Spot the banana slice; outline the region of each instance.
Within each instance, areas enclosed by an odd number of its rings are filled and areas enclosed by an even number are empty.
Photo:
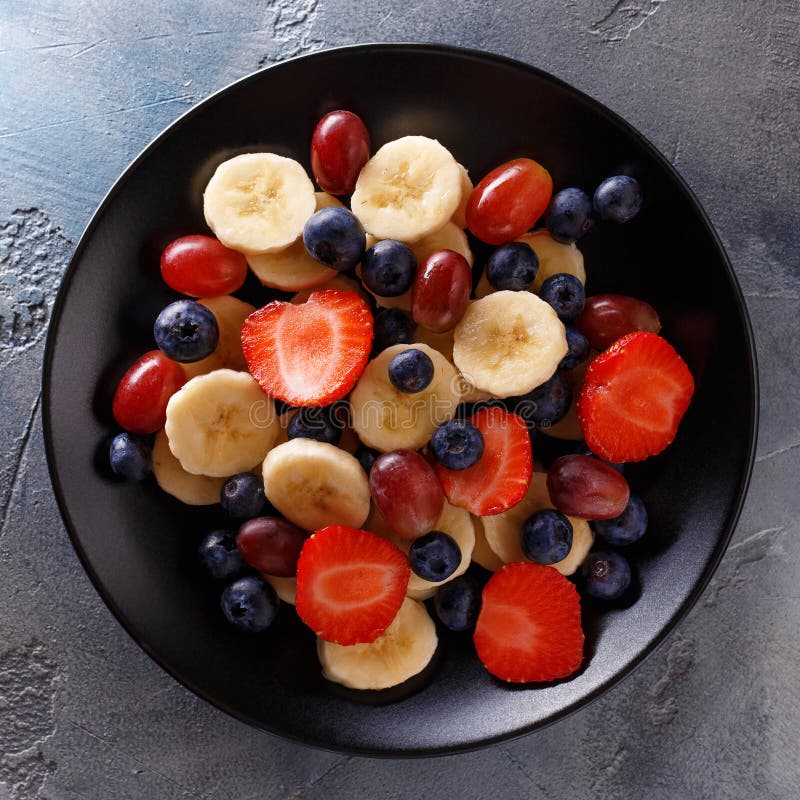
[[[314,187],[304,169],[297,161],[271,153],[250,153],[237,156],[222,163],[217,169],[206,187],[203,199],[206,222],[221,242],[231,248],[249,254],[276,252],[284,249],[298,239],[308,218],[314,213],[315,204]]]
[[[565,329],[552,307],[530,292],[501,291],[472,302],[455,329],[453,356],[455,364],[467,380],[477,388],[500,398],[524,394],[549,379],[568,350]]]
[[[517,505],[500,514],[482,518],[486,541],[493,552],[505,563],[527,561],[521,546],[521,533],[524,522],[536,511],[553,508],[546,485],[547,474],[535,472],[532,476],[531,483],[525,496]],[[568,517],[573,527],[573,542],[571,550],[565,559],[551,565],[564,575],[573,574],[582,563],[589,551],[594,540],[594,536],[588,523],[584,520],[572,517]]]
[[[461,199],[461,177],[459,166],[451,154],[438,141],[422,136],[407,136],[383,145],[367,163],[360,172],[351,201],[352,211],[367,231],[380,239],[390,238],[409,243],[415,242],[445,225],[456,211]]]
[[[539,267],[536,278],[531,288],[534,293],[538,293],[544,281],[555,274],[564,273],[573,275],[585,284],[586,278],[583,255],[575,243],[569,244],[564,244],[554,240],[546,228],[522,235],[517,241],[528,243],[536,254],[539,261]],[[475,290],[476,297],[481,298],[495,291],[483,273]]]
[[[370,690],[385,689],[402,683],[423,671],[431,661],[438,645],[438,639],[435,626],[422,603],[406,597],[394,620],[382,635],[372,643],[345,646],[317,639],[317,650],[324,677],[330,681],[355,689]]]
[[[452,217],[451,221],[459,227],[463,229],[467,228],[466,215],[466,208],[473,188],[473,184],[470,178],[467,170],[463,165],[459,164],[461,184],[461,196],[459,204]]]
[[[471,268],[474,260],[465,231],[452,222],[447,222],[442,228],[424,237],[410,246],[418,265],[422,264],[428,256],[439,250],[450,249],[464,256]]]
[[[322,265],[309,254],[303,243],[302,238],[298,239],[283,251],[247,256],[248,264],[262,285],[284,291],[302,291],[316,288],[329,283],[341,276],[339,272]],[[336,206],[345,207],[336,198],[324,192],[316,192],[315,197],[315,212],[327,207]]]
[[[230,369],[238,371],[247,371],[247,365],[241,347],[241,332],[245,319],[256,310],[255,307],[230,295],[223,295],[200,299],[198,302],[211,310],[217,321],[219,329],[219,342],[213,353],[206,358],[194,363],[185,363],[181,365],[189,379],[219,369]]]
[[[163,429],[156,435],[152,453],[152,467],[154,476],[159,487],[185,504],[195,506],[213,505],[219,502],[221,490],[226,478],[192,474],[185,471],[178,460],[171,452],[166,434]]]
[[[568,371],[564,373],[571,387],[573,394],[571,405],[566,415],[554,425],[539,428],[540,432],[554,438],[573,441],[579,441],[585,438],[577,416],[577,398],[584,379],[585,374],[590,362],[598,353],[592,352],[587,360]]]
[[[484,529],[482,518],[473,516],[472,518],[475,536],[475,543],[472,555],[472,560],[483,568],[493,572],[502,567],[504,562],[500,558],[489,546]]]
[[[298,437],[272,449],[263,461],[263,478],[267,499],[290,521],[302,528],[312,531],[334,524],[360,528],[366,520],[370,510],[370,491],[366,475],[356,457],[333,445]]]
[[[350,396],[352,428],[365,445],[385,452],[404,448],[417,449],[426,444],[437,427],[453,417],[460,398],[458,376],[454,368],[441,354],[424,344],[400,344],[387,348],[368,364]],[[388,379],[388,363],[399,353],[412,348],[419,349],[430,357],[434,365],[434,377],[428,387],[420,392],[411,394],[398,391]]]
[[[248,373],[225,369],[221,369],[191,379],[171,397],[167,406],[165,431],[169,442],[169,448],[187,472],[215,477],[227,477],[240,472],[248,471],[264,458],[275,442],[279,431],[278,419],[272,399],[263,392],[258,384]]]
[[[303,290],[294,295],[289,302],[296,304],[305,303],[313,291],[327,290],[353,291],[366,300],[365,290],[360,283],[360,282],[336,272],[334,277],[319,286]]]
[[[291,605],[296,605],[296,598],[297,582],[296,577],[285,577],[273,576],[265,574],[261,576],[274,588],[276,593],[281,601]]]

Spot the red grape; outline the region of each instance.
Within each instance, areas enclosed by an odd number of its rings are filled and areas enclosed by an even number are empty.
[[[632,297],[616,294],[602,294],[587,298],[582,313],[575,319],[574,324],[587,339],[592,347],[597,350],[604,350],[624,335],[636,331],[659,333],[661,326],[658,315],[654,308],[644,301]]]
[[[349,111],[337,110],[328,113],[318,123],[313,134],[311,146],[311,163],[314,176],[319,186],[325,191],[335,195],[349,194],[353,192],[359,173],[370,156],[370,139],[367,129],[360,117]]]
[[[630,493],[627,481],[615,468],[593,457],[586,455],[567,455],[557,459],[551,466],[547,476],[547,486],[551,501],[556,508],[564,514],[585,519],[596,520],[609,519],[619,516],[624,510],[628,502]]]
[[[156,432],[164,426],[166,419],[166,407],[170,397],[186,382],[186,375],[180,364],[169,359],[158,349],[144,354],[129,368],[118,384],[113,398],[112,409],[115,420],[124,429],[135,434],[148,434]]]
[[[281,518],[265,516],[251,519],[244,523],[239,529],[236,540],[237,547],[248,564],[263,574],[281,577],[292,577],[296,574],[299,555],[308,536],[307,532]]]
[[[229,294],[240,288],[245,281],[248,265],[244,255],[225,246],[213,237],[202,235],[190,235],[176,239],[165,248],[161,257],[161,274],[168,286],[180,293],[195,297],[203,297]]]
[[[417,271],[412,288],[412,316],[415,323],[435,332],[442,332],[452,329],[461,319],[469,302],[472,283],[471,267],[462,255],[452,250],[441,250],[430,254]]]
[[[431,530],[441,514],[444,506],[444,494],[438,479],[432,467],[418,452],[411,450],[400,450],[380,455],[374,463],[369,474],[369,482],[372,495],[378,509],[386,522],[396,533],[405,538],[415,538]]]
[[[472,191],[466,209],[467,226],[475,236],[489,244],[501,244],[515,239],[530,229],[548,208],[552,192],[552,180],[548,171],[534,160],[526,158],[519,158],[500,165],[485,176]]]

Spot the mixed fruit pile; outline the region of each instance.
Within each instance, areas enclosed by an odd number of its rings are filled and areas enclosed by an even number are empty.
[[[630,563],[617,549],[640,539],[647,528],[647,510],[625,481],[624,464],[657,455],[672,442],[693,393],[693,378],[682,359],[661,335],[657,311],[638,298],[609,294],[586,297],[584,260],[575,243],[596,224],[631,220],[643,204],[638,181],[622,174],[603,181],[591,198],[578,187],[554,192],[548,171],[529,157],[499,165],[473,186],[466,169],[436,139],[407,135],[373,151],[364,121],[349,111],[333,111],[320,120],[312,137],[311,162],[316,188],[300,163],[274,153],[241,154],[219,165],[204,192],[204,213],[213,236],[189,235],[172,242],[161,255],[161,273],[168,286],[185,297],[166,306],[154,322],[155,349],[135,361],[116,388],[112,413],[122,429],[109,446],[112,470],[125,479],[144,479],[152,470],[159,487],[190,506],[220,503],[231,524],[204,537],[198,557],[211,576],[224,584],[220,606],[231,625],[253,633],[270,627],[281,601],[295,606],[298,617],[316,633],[324,677],[356,689],[384,689],[424,671],[437,647],[437,624],[454,631],[472,631],[477,655],[491,674],[509,682],[543,682],[572,675],[584,660],[579,592],[602,600],[622,597],[631,583]],[[251,270],[263,286],[293,295],[256,308],[236,297]],[[538,433],[572,444],[545,469],[533,456]],[[473,244],[489,253],[473,291]]]

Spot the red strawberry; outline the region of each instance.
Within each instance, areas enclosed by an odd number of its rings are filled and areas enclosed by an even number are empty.
[[[324,290],[312,293],[305,303],[297,305],[275,300],[248,316],[242,330],[242,347],[250,372],[266,393],[294,406],[324,406],[342,398],[353,388],[368,361],[373,335],[373,320],[367,304],[357,293],[349,291]]]
[[[574,585],[552,567],[531,563],[512,563],[503,567],[492,576],[483,590],[481,607],[474,634],[474,642],[478,656],[489,672],[502,680],[521,683],[549,681],[568,676],[577,670],[582,662],[584,637],[581,625],[580,600]]]
[[[435,462],[436,470],[448,501],[453,505],[464,508],[477,516],[498,514],[517,504],[525,494],[531,479],[532,469],[532,453],[530,440],[526,424],[518,415],[510,413],[499,407],[489,407],[477,411],[469,420],[482,433],[484,440],[484,452],[480,459],[472,466],[462,470],[450,470]]]
[[[321,638],[344,645],[372,642],[380,636],[393,621],[404,599],[410,575],[410,569],[405,554],[384,538],[363,530],[333,525],[315,532],[306,542],[301,552],[297,568],[296,610],[301,619]]]
[[[694,380],[686,364],[666,340],[654,333],[636,332],[625,335],[590,363],[577,402],[577,415],[589,449],[603,460],[616,463],[638,461],[661,452],[674,440],[680,422],[689,405],[694,389]]]

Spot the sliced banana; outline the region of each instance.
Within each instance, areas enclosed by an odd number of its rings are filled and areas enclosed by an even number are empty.
[[[368,364],[350,396],[352,426],[361,441],[366,445],[385,452],[405,448],[416,449],[426,445],[437,427],[452,419],[460,399],[458,375],[453,366],[439,352],[424,344],[400,344],[387,348]],[[430,357],[434,365],[434,377],[428,387],[417,393],[403,393],[395,388],[388,378],[388,366],[393,357],[399,353],[412,348],[421,350]]]
[[[424,237],[410,246],[419,267],[434,252],[445,249],[452,250],[463,256],[471,267],[474,259],[465,231],[452,222],[447,222],[442,228]]]
[[[250,153],[237,156],[222,163],[217,169],[206,187],[203,198],[206,222],[221,242],[232,249],[251,254],[275,252],[285,249],[298,239],[308,218],[314,213],[315,203],[314,186],[303,168],[297,161],[271,153]]]
[[[493,552],[505,563],[527,561],[521,546],[521,535],[524,522],[536,511],[553,508],[546,485],[547,473],[534,472],[528,490],[522,500],[512,508],[500,514],[482,518],[486,541]],[[573,542],[571,550],[565,559],[551,565],[564,575],[569,575],[575,572],[587,555],[593,542],[593,534],[586,520],[568,517],[573,527]]]
[[[482,518],[473,516],[472,518],[475,536],[475,544],[472,555],[472,560],[483,568],[493,572],[502,567],[504,562],[500,558],[490,547],[487,541]]]
[[[477,388],[499,398],[524,394],[549,379],[568,350],[565,329],[552,307],[530,292],[501,291],[472,302],[455,329],[453,355],[455,364],[465,378]]]
[[[370,492],[366,474],[354,456],[331,444],[303,438],[296,438],[274,448],[265,457],[262,472],[267,499],[290,521],[302,528],[312,531],[336,524],[360,528],[366,520],[370,510]]]
[[[276,593],[281,601],[291,605],[296,605],[296,600],[297,582],[296,577],[285,577],[273,576],[264,574],[262,577],[274,588]]]
[[[461,199],[461,175],[459,166],[449,151],[437,141],[423,136],[407,136],[384,144],[361,170],[351,202],[352,211],[367,231],[380,239],[390,238],[409,243],[415,242],[442,227],[454,214]]]
[[[202,298],[198,302],[211,310],[217,321],[219,329],[219,341],[213,353],[201,361],[181,364],[188,378],[192,378],[219,369],[230,369],[238,371],[247,371],[247,365],[241,347],[241,332],[245,319],[256,310],[255,307],[230,295],[223,295],[214,297]]]
[[[466,215],[466,209],[471,193],[473,189],[473,185],[467,170],[463,165],[459,164],[461,184],[461,197],[457,208],[452,217],[451,221],[459,227],[463,229],[467,228]]]
[[[284,291],[300,291],[317,288],[340,277],[340,273],[321,264],[309,254],[303,243],[302,238],[298,239],[283,251],[247,256],[248,264],[262,285]],[[315,197],[315,211],[332,206],[344,206],[336,198],[324,192],[316,192]]]
[[[423,671],[431,661],[439,644],[435,626],[423,604],[407,597],[393,621],[383,634],[371,643],[345,646],[317,639],[317,650],[324,677],[330,681],[355,689],[368,690],[385,689],[402,683]]]
[[[185,504],[195,506],[213,505],[219,502],[221,490],[226,478],[192,474],[185,471],[178,460],[171,452],[166,434],[163,429],[156,435],[152,453],[152,467],[154,476],[159,487]]]
[[[578,395],[584,379],[585,374],[590,362],[597,354],[593,353],[585,362],[564,373],[570,384],[573,393],[571,405],[566,415],[554,425],[539,428],[540,432],[549,436],[563,440],[578,441],[583,439],[584,435],[578,419],[576,407]]]
[[[171,397],[167,406],[165,430],[170,449],[188,473],[217,477],[225,477],[249,470],[262,460],[275,443],[279,430],[278,420],[272,399],[263,392],[258,384],[248,373],[225,369],[221,369],[191,379]]]
[[[307,301],[312,292],[317,291],[329,290],[350,291],[356,292],[362,298],[366,299],[365,291],[360,282],[336,272],[334,277],[319,286],[303,290],[294,295],[290,301],[294,304],[299,304]]]

